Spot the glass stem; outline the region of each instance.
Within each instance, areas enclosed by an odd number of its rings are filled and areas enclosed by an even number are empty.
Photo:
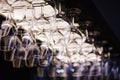
[[[88,39],[89,39],[88,34],[88,30],[87,27],[85,31],[86,37]]]
[[[73,16],[72,21],[72,26],[74,26],[74,23],[75,21]]]
[[[43,4],[41,4],[41,18],[45,17],[44,16],[43,11]]]
[[[58,13],[61,13],[61,2],[59,2],[59,6]]]

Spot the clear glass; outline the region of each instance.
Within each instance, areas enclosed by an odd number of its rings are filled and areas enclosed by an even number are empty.
[[[30,17],[30,15],[33,16],[31,15],[31,12],[29,14],[28,15],[26,10],[28,9],[28,10],[31,9],[31,4],[29,4],[27,1],[24,0],[17,0],[11,5],[13,9],[13,17],[15,20],[17,20],[17,21],[22,21],[24,18],[28,18],[27,15]],[[30,14],[30,15],[29,14]]]
[[[13,67],[16,68],[20,68],[25,66],[25,61],[26,55],[27,53],[25,48],[24,47],[21,47],[17,48],[14,52],[14,58],[12,62],[13,63]]]
[[[33,19],[34,21],[33,22],[34,25],[33,25],[33,30],[35,30],[36,29],[36,31],[37,32],[36,35],[40,35],[41,33],[44,32],[44,30],[47,30],[47,28],[49,28],[49,22],[48,19],[44,16],[44,13],[43,10],[45,5],[47,4],[44,2],[44,3],[32,4],[33,7]],[[38,32],[37,31],[38,31]]]
[[[10,54],[11,54],[11,58],[10,58],[12,62],[16,57],[16,54],[18,54],[17,50],[22,46],[22,43],[17,35],[13,35],[10,39],[8,45],[8,47],[12,50]]]
[[[40,66],[46,66],[46,68],[49,64],[50,59],[51,55],[48,55],[53,53],[51,52],[49,52],[49,47],[47,43],[45,42],[43,42],[40,47],[39,62],[38,60],[39,67]]]
[[[56,15],[57,18],[63,18],[65,14],[64,10],[63,12],[62,9],[62,5],[60,0],[57,4],[59,6],[55,6],[58,7],[58,13]]]
[[[1,24],[2,34],[1,44],[2,42],[0,50],[2,50],[4,53],[4,59],[8,61],[11,61],[13,56],[12,52],[13,48],[15,45],[14,46],[12,42],[11,44],[11,39],[13,39],[13,37],[16,33],[16,25],[14,24],[14,20],[12,18],[12,13],[9,11],[8,15],[6,16],[6,20],[2,22],[4,23]]]
[[[42,67],[37,67],[37,75],[39,78],[43,78],[44,76],[44,68]]]
[[[4,0],[10,5],[11,5],[17,0]]]
[[[8,17],[8,16],[12,10],[12,7],[11,6],[7,4],[5,0],[1,0],[0,3],[0,13],[6,17]]]
[[[38,66],[38,62],[40,51],[39,47],[35,44],[33,43],[29,45],[28,48],[26,60],[26,66],[29,67],[34,67]]]

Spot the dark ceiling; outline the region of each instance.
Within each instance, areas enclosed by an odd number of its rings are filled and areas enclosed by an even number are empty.
[[[120,27],[119,20],[120,22],[120,17],[119,13],[120,14],[119,10],[120,6],[120,1],[118,0],[115,1],[111,0],[83,0],[61,0],[63,4],[64,4],[67,9],[74,8],[78,8],[82,11],[81,12],[79,16],[79,19],[76,20],[79,20],[80,24],[81,24],[86,21],[88,21],[86,20],[92,21],[92,26],[91,28],[100,32],[99,38],[97,39],[106,40],[108,41],[107,47],[110,46],[110,47],[112,46],[113,47],[113,51],[110,53],[114,56],[118,56],[120,51],[120,34],[119,36],[120,32]],[[82,28],[85,26],[80,26],[80,28]]]

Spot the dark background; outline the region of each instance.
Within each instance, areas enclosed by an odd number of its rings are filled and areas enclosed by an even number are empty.
[[[120,8],[120,1],[118,0],[62,0],[62,2],[65,6],[67,8],[77,8],[81,9],[82,12],[81,13],[79,17],[79,20],[83,21],[88,20],[92,20],[95,24],[96,29],[98,29],[98,27],[101,33],[101,37],[104,41],[104,39],[108,41],[108,45],[111,46],[115,47],[114,48],[111,54],[113,56],[114,60],[117,59],[119,60],[120,55],[119,50],[120,52],[120,30],[119,32],[120,28],[120,10],[119,12]],[[13,68],[11,62],[8,62],[3,60],[3,55],[1,51],[0,56],[0,80],[33,80],[35,76],[35,69],[33,68],[25,68],[17,69]],[[0,20],[2,20],[1,18]]]

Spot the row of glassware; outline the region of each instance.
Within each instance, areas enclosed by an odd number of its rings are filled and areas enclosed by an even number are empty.
[[[62,16],[60,17],[57,16],[61,10],[60,11],[61,6],[59,6],[59,10],[57,9],[56,4],[53,0],[53,2],[55,6],[53,6],[46,1],[42,0],[1,0],[0,5],[0,12],[6,19],[2,22],[0,31],[1,35],[0,41],[1,43],[0,49],[3,51],[4,55],[4,59],[8,61],[12,61],[13,63],[13,67],[19,68],[23,66],[33,67],[40,66],[49,66],[50,63],[62,63],[60,62],[67,63],[83,63],[87,61],[91,61],[93,62],[97,61],[101,61],[101,55],[103,50],[103,46],[98,47],[94,45],[94,38],[92,39],[92,43],[89,43],[85,41],[90,37],[88,37],[88,33],[87,29],[85,34],[77,28],[81,26],[80,25],[74,21],[74,16],[71,21],[68,17],[67,22]]]

